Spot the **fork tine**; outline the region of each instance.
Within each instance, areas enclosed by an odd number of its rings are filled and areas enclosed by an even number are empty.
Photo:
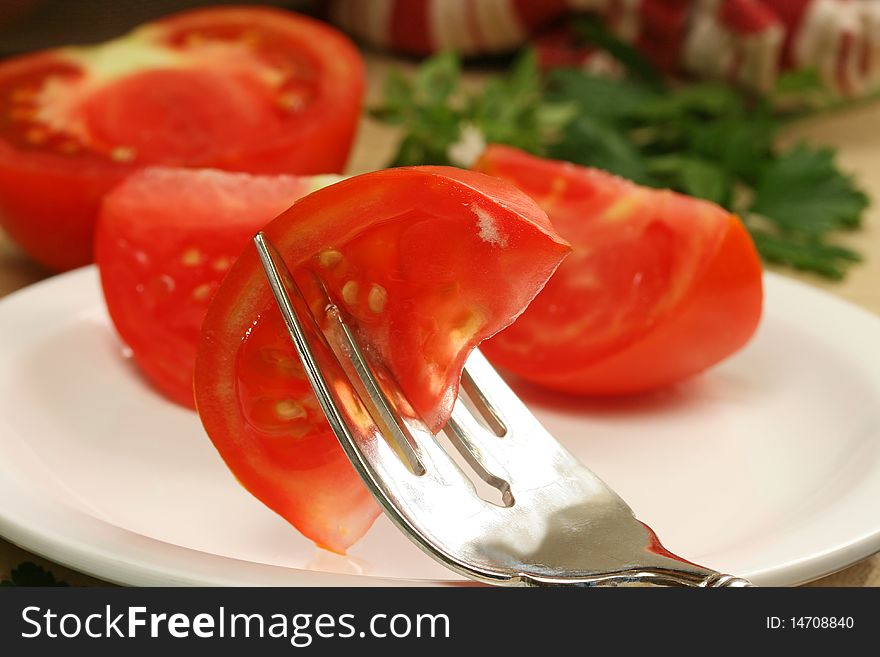
[[[301,290],[275,247],[261,232],[255,236],[254,242],[272,292],[309,381],[332,429],[349,457],[365,481],[386,476],[400,476],[408,470],[399,457],[389,458],[382,454],[384,441],[380,439],[370,429],[376,429],[355,390],[349,386],[347,390],[342,383],[350,383],[325,337],[315,323]],[[388,472],[389,468],[398,472]]]
[[[409,473],[420,476],[430,469],[430,475],[448,482],[461,474],[454,462],[436,442],[433,436],[417,418],[406,416],[388,397],[373,374],[364,354],[320,280],[315,277],[315,292],[323,301],[333,340],[329,341],[309,309],[305,296],[272,243],[262,233],[258,233],[254,241],[272,291],[309,381],[334,432],[364,480],[374,492],[383,486],[392,487],[402,479],[397,464],[404,464]]]
[[[380,428],[393,427],[400,439],[419,461],[415,474],[421,474],[428,470],[432,476],[449,483],[463,476],[454,462],[438,444],[435,437],[411,408],[394,380],[386,376],[380,384],[352,332],[335,304],[329,303],[327,315],[334,330],[335,344],[331,345],[349,379],[369,408],[376,408],[372,413]],[[329,301],[329,297],[322,283],[320,285]]]
[[[453,418],[465,431],[475,457],[483,460],[484,467],[492,473],[506,477],[516,495],[517,487],[527,487],[540,483],[535,480],[536,473],[555,471],[557,465],[582,467],[572,455],[554,439],[486,359],[479,350],[474,350],[467,361],[462,380],[462,386],[474,402],[480,421],[473,417],[475,413],[460,403],[456,404]],[[541,465],[554,467],[537,467]]]

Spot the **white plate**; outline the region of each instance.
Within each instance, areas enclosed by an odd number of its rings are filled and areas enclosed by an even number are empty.
[[[0,534],[23,547],[84,572],[124,584],[335,585],[424,584],[458,579],[419,551],[382,516],[347,558],[320,551],[236,484],[207,439],[195,414],[165,401],[148,387],[121,349],[106,316],[94,268],[85,268],[25,289],[0,302]],[[652,526],[669,549],[699,563],[767,585],[797,584],[840,569],[880,549],[880,318],[788,279],[767,275],[765,315],[761,329],[748,348],[707,375],[662,394],[625,402],[561,401],[531,393],[526,399],[551,431],[632,505],[638,516]]]

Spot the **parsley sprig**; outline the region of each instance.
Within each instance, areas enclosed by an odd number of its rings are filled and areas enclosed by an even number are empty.
[[[534,53],[524,52],[505,74],[489,78],[479,93],[465,94],[461,88],[461,62],[454,54],[446,52],[426,60],[412,79],[397,70],[391,71],[385,81],[383,106],[372,109],[372,115],[384,122],[402,126],[404,135],[391,166],[402,166],[424,164],[460,164],[450,152],[469,128],[478,130],[484,142],[509,144],[536,153],[545,153],[545,145],[560,140],[559,130],[572,119],[577,108],[572,104],[556,104],[546,98]]]
[[[649,186],[667,187],[718,203],[742,217],[764,259],[838,280],[859,255],[834,242],[838,233],[859,228],[869,200],[852,179],[837,167],[833,150],[800,143],[784,150],[776,146],[778,135],[790,117],[777,110],[794,99],[826,99],[816,75],[802,72],[782,77],[775,93],[760,99],[724,84],[711,82],[677,86],[667,84],[638,53],[587,23],[581,26],[586,37],[619,59],[631,74],[622,80],[594,76],[579,70],[556,70],[542,77],[533,52],[523,51],[506,72],[492,76],[480,91],[466,92],[461,85],[461,62],[449,52],[423,62],[413,78],[394,71],[386,81],[384,103],[372,113],[381,120],[401,126],[404,136],[392,165],[435,164],[468,165],[484,143],[504,143],[541,155],[601,168]]]
[[[69,585],[66,582],[57,580],[53,574],[42,567],[32,562],[24,562],[11,570],[10,578],[0,581],[0,587],[18,586],[23,587],[43,586],[58,587],[65,587]]]

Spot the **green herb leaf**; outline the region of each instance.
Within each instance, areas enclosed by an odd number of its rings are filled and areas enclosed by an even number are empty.
[[[861,257],[855,252],[845,247],[826,243],[818,239],[778,235],[759,229],[749,229],[760,255],[767,261],[792,267],[796,269],[818,273],[829,279],[838,280],[843,278],[849,265],[860,261]]]
[[[547,97],[551,100],[563,103],[576,103],[582,113],[616,124],[628,123],[647,103],[656,100],[656,93],[652,90],[632,82],[590,75],[576,69],[558,69],[548,74]]]
[[[430,105],[446,103],[459,84],[461,66],[458,58],[453,52],[444,52],[426,61],[420,68],[415,80],[414,91],[416,101],[421,104]]]
[[[834,162],[834,151],[827,148],[816,148],[800,143],[766,164],[760,174],[754,189],[754,199],[749,210],[770,221],[786,234],[797,234],[817,238],[831,231],[858,227],[861,223],[862,212],[870,205],[867,196],[856,187],[851,177],[838,170]]]
[[[0,581],[0,586],[6,587],[11,586],[31,587],[34,586],[48,586],[65,587],[69,585],[65,582],[56,580],[53,574],[40,566],[31,562],[23,562],[16,568],[12,569],[10,579]]]
[[[777,79],[774,91],[777,94],[801,94],[819,92],[827,92],[828,89],[817,70],[811,68],[809,69],[793,69],[782,73]]]
[[[755,113],[746,120],[736,117],[723,117],[708,121],[695,121],[685,125],[682,150],[688,151],[714,163],[727,172],[729,178],[739,178],[744,184],[754,184],[761,172],[762,166],[773,158],[773,142],[777,126],[771,117],[762,113]]]
[[[693,196],[711,201],[723,206],[729,206],[733,193],[733,183],[727,172],[712,162],[703,158],[678,155],[655,156],[648,160],[649,171],[659,185],[677,189]]]
[[[541,83],[534,52],[526,50],[516,59],[508,75],[493,78],[488,81],[482,93],[471,98],[465,113],[466,120],[482,132],[487,142],[503,143],[535,152],[543,151],[544,127],[539,122],[539,111],[543,103]]]
[[[710,118],[741,116],[747,113],[746,100],[741,94],[729,86],[719,83],[710,82],[683,87],[667,93],[655,95],[638,110],[638,117],[646,123],[677,122]]]
[[[620,62],[626,69],[630,77],[639,81],[643,84],[661,90],[665,85],[662,76],[652,63],[637,50],[608,31],[599,18],[595,16],[583,16],[575,19],[574,24],[575,31],[583,42],[608,53]]]
[[[634,143],[622,132],[609,123],[588,114],[582,114],[569,124],[561,140],[549,150],[549,155],[554,158],[603,169],[642,184],[650,184],[654,182],[650,177],[644,158]]]

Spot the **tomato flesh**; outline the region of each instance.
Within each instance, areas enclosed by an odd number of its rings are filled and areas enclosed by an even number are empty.
[[[317,273],[344,312],[374,361],[394,377],[414,410],[436,431],[448,420],[466,355],[482,340],[513,321],[544,284],[568,249],[553,232],[544,214],[529,198],[505,182],[479,174],[442,167],[418,167],[382,171],[352,178],[304,197],[264,229],[293,271]],[[204,325],[195,374],[197,408],[209,435],[230,469],[247,489],[321,546],[343,552],[369,528],[379,510],[348,461],[318,407],[271,296],[255,252],[245,251],[228,274],[210,307]]]
[[[258,88],[251,88],[248,80],[236,80],[227,74],[187,70],[154,70],[132,75],[94,94],[79,108],[87,126],[92,144],[115,145],[117,156],[136,157],[143,162],[167,162],[194,163],[216,161],[227,152],[244,150],[266,133],[266,120],[272,118]],[[189,107],[185,113],[175,111],[175,107]]]
[[[63,48],[13,58],[0,63],[0,223],[31,256],[52,269],[66,269],[85,264],[91,260],[92,233],[101,197],[131,171],[150,165],[209,167],[256,173],[321,174],[343,170],[359,118],[364,81],[362,60],[353,45],[341,34],[323,23],[282,10],[257,7],[221,7],[181,13],[143,25],[124,37],[95,46]]]
[[[177,169],[154,167],[133,174],[105,197],[96,231],[96,257],[108,311],[120,336],[130,347],[134,359],[149,381],[169,398],[193,409],[192,374],[201,326],[210,301],[230,266],[255,232],[306,193],[340,178],[336,176],[297,177],[293,176],[256,176],[212,170]]]
[[[506,147],[491,146],[475,166],[479,170],[506,178],[528,193],[547,211],[555,228],[573,244],[573,252],[520,319],[513,325],[484,345],[484,352],[494,363],[532,382],[566,392],[598,395],[636,393],[671,384],[708,368],[743,346],[758,326],[762,300],[761,265],[754,246],[738,219],[718,206],[668,191],[644,188],[601,171],[540,158]]]

